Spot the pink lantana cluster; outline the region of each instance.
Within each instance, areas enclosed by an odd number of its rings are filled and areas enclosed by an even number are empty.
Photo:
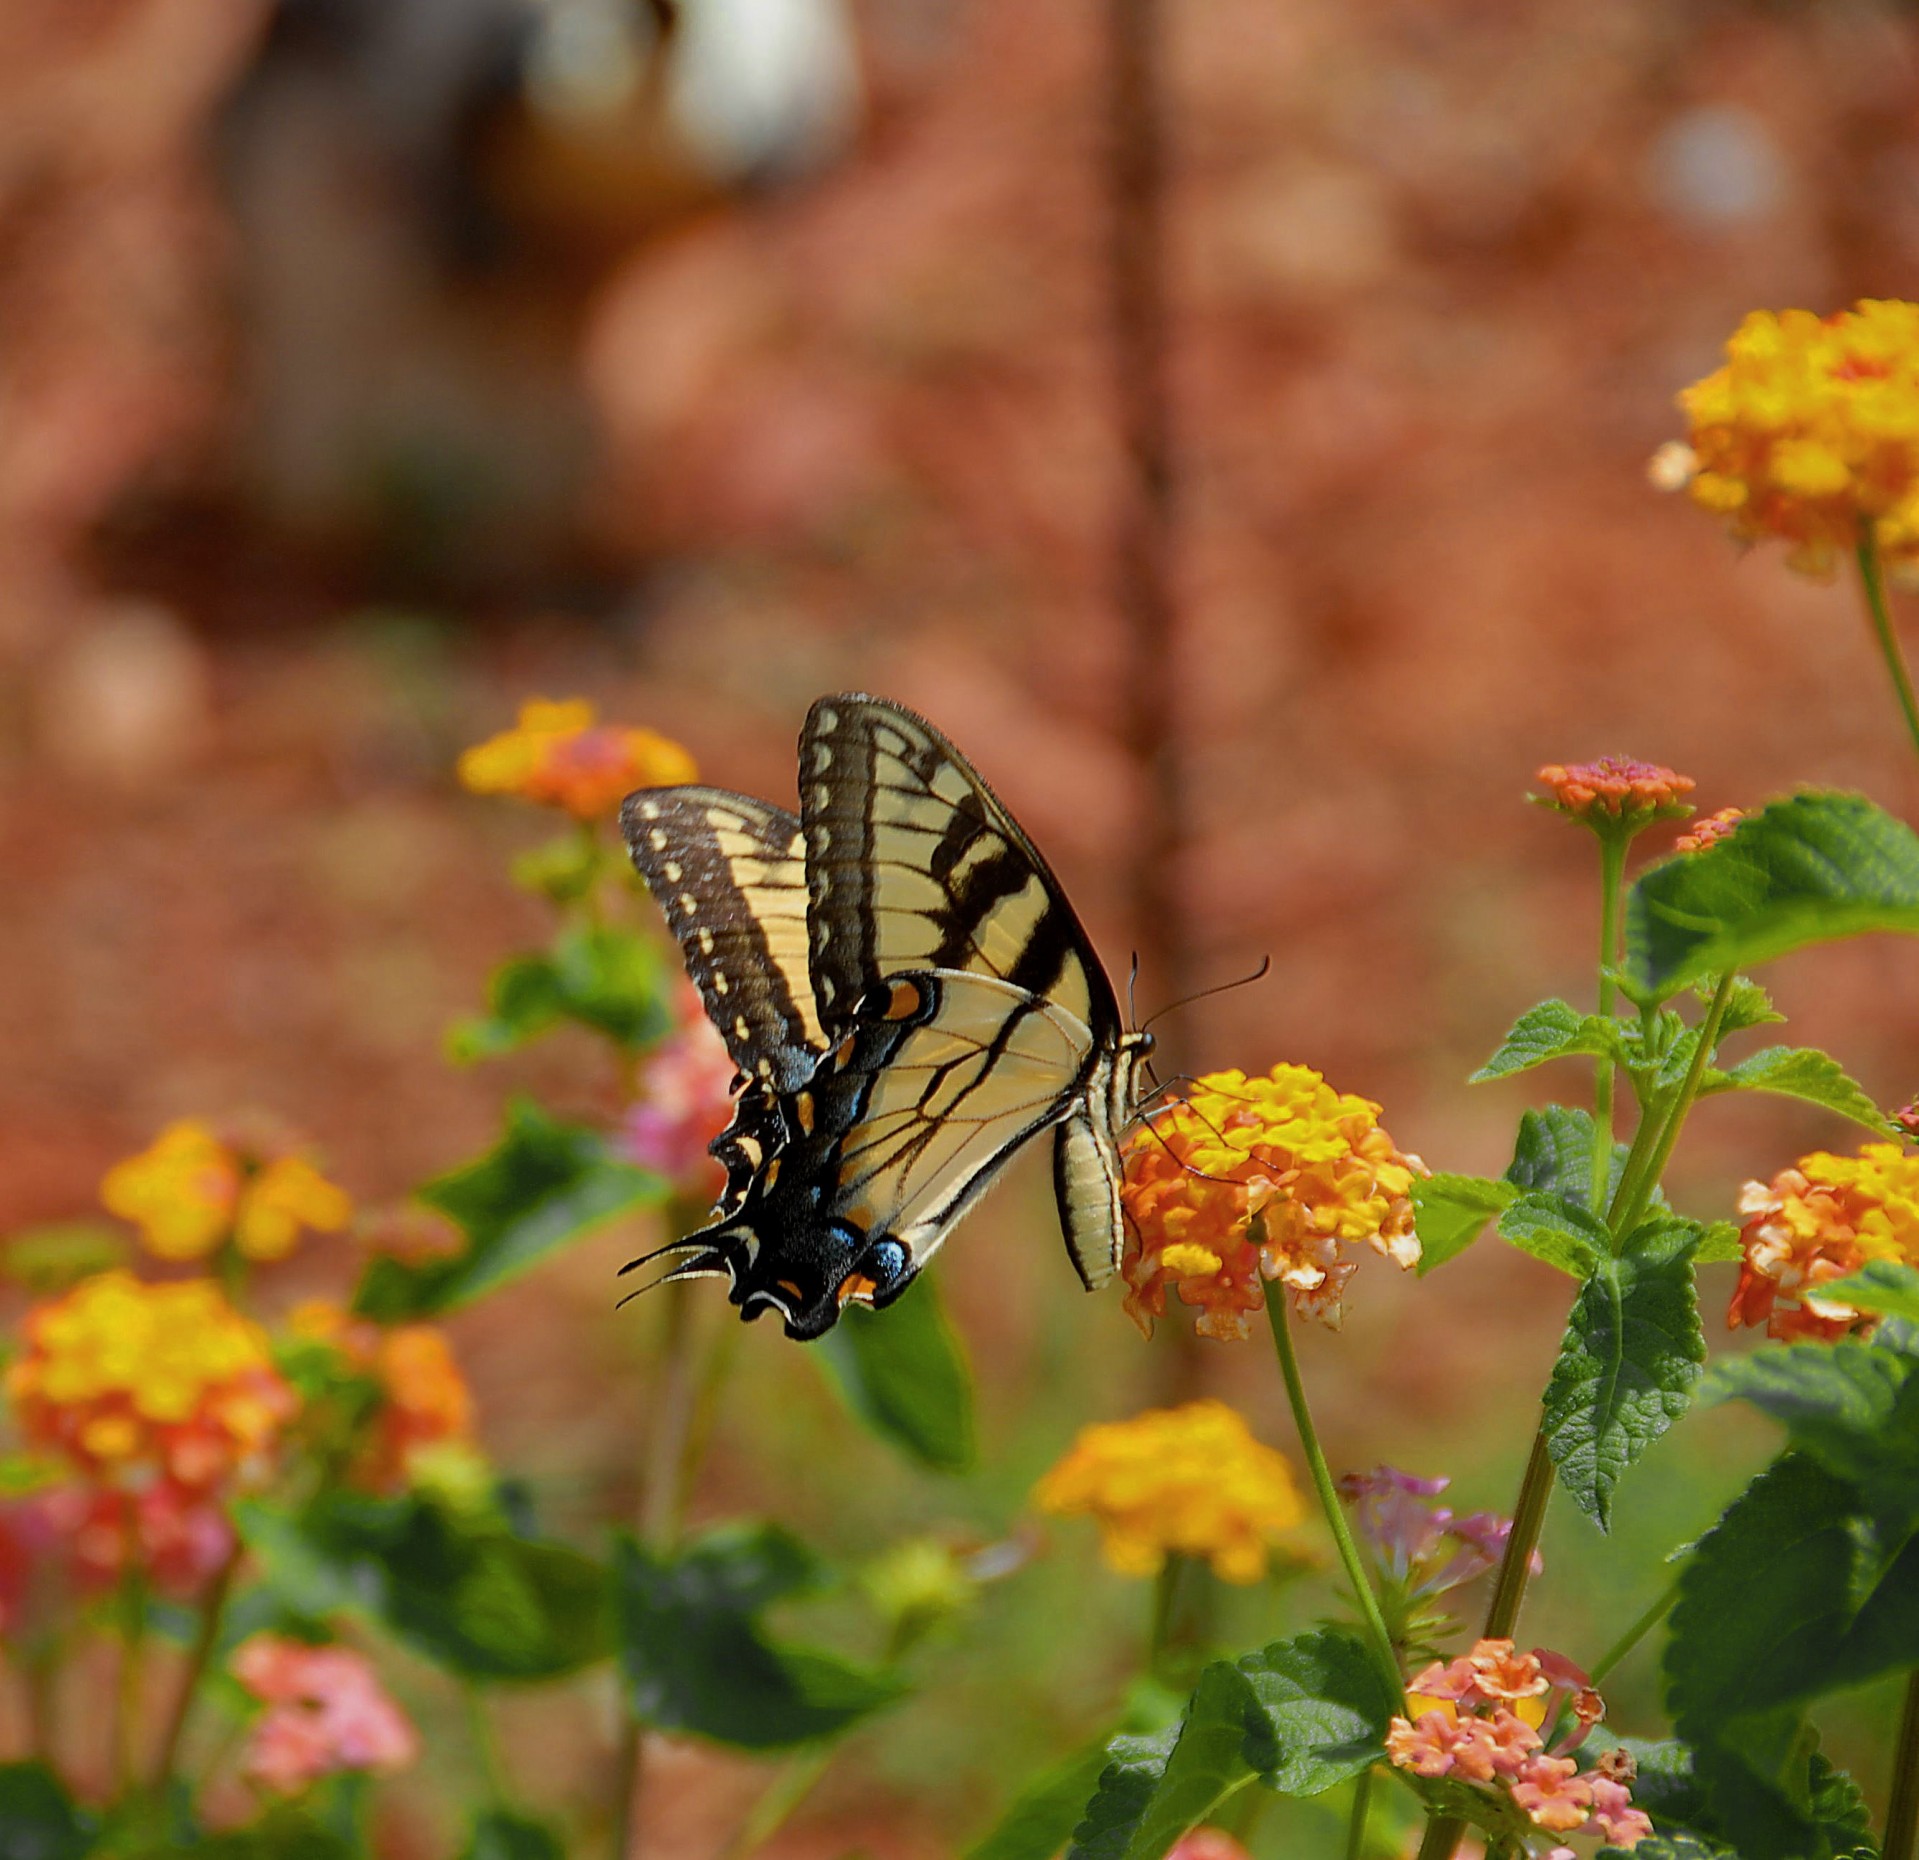
[[[417,1758],[420,1743],[414,1727],[381,1686],[369,1662],[356,1651],[337,1645],[310,1645],[269,1634],[256,1634],[236,1650],[230,1666],[243,1686],[268,1707],[255,1726],[242,1761],[246,1776],[281,1795],[295,1795],[325,1776],[342,1771],[385,1771],[405,1767]]]
[[[693,1199],[717,1195],[724,1178],[720,1164],[708,1154],[708,1146],[727,1124],[733,1112],[731,1090],[738,1071],[690,985],[682,988],[675,1014],[679,1024],[641,1063],[637,1099],[627,1118],[624,1147],[631,1160],[656,1171]]]
[[[1453,1779],[1488,1795],[1495,1810],[1509,1803],[1534,1826],[1556,1836],[1583,1830],[1628,1849],[1653,1831],[1650,1819],[1632,1804],[1633,1759],[1623,1750],[1608,1753],[1584,1773],[1571,1755],[1605,1713],[1603,1703],[1584,1673],[1556,1653],[1541,1649],[1521,1654],[1510,1639],[1480,1640],[1469,1654],[1430,1666],[1408,1682],[1408,1716],[1393,1719],[1386,1744],[1392,1764],[1421,1777]],[[1549,1749],[1541,1732],[1564,1714],[1567,1727]]]
[[[1381,1575],[1410,1599],[1425,1599],[1470,1582],[1495,1566],[1503,1554],[1512,1521],[1484,1511],[1457,1516],[1451,1509],[1429,1504],[1451,1483],[1447,1477],[1422,1478],[1383,1464],[1364,1474],[1344,1474],[1338,1482],[1340,1496],[1352,1506],[1359,1535]],[[1532,1554],[1532,1574],[1544,1567],[1536,1550]]]

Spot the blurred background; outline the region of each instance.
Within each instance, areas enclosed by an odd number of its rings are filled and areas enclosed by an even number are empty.
[[[1124,6],[965,0],[9,0],[0,37],[0,1228],[87,1212],[103,1169],[172,1117],[265,1107],[314,1137],[356,1196],[384,1199],[486,1145],[509,1087],[588,1114],[613,1100],[584,1043],[458,1070],[441,1047],[496,961],[546,928],[504,869],[542,823],[456,790],[453,758],[535,695],[576,696],[684,739],[711,780],[788,801],[795,727],[815,694],[866,687],[924,708],[970,752],[1057,864],[1116,972],[1140,948],[1142,1009],[1272,957],[1271,976],[1171,1022],[1187,1065],[1307,1063],[1383,1105],[1394,1137],[1436,1167],[1498,1172],[1520,1107],[1583,1078],[1462,1086],[1520,1008],[1548,992],[1588,999],[1594,931],[1591,842],[1520,800],[1538,764],[1617,751],[1683,769],[1707,811],[1810,782],[1859,786],[1908,817],[1919,797],[1851,588],[1811,585],[1648,486],[1643,466],[1745,309],[1919,295],[1919,26],[1903,5],[1712,0],[1184,0],[1129,68]],[[971,1221],[942,1270],[987,1387],[984,1471],[944,1484],[848,1439],[799,1351],[754,1329],[699,1509],[765,1508],[845,1551],[910,1525],[997,1533],[1078,1424],[1130,1412],[1164,1382],[1117,1307],[1071,1287],[1035,1167]],[[920,1700],[874,1726],[770,1852],[950,1853],[1035,1761],[1098,1725],[1134,1655],[1145,1600],[1063,1530],[1039,1564],[994,1592]],[[1363,1274],[1342,1336],[1309,1341],[1335,1462],[1454,1472],[1467,1505],[1506,1507],[1566,1298],[1544,1267],[1484,1247],[1419,1288]],[[526,1463],[552,1515],[585,1530],[629,1484],[648,1321],[611,1303],[630,1236],[606,1235],[457,1326],[497,1457]],[[1650,1556],[1696,1532],[1773,1444],[1757,1421],[1709,1413],[1659,1448],[1617,1539],[1557,1514],[1533,1631],[1590,1658],[1658,1588]],[[1771,978],[1800,1040],[1832,1047],[1886,1104],[1919,1088],[1912,950],[1879,940],[1795,960]],[[1679,1169],[1682,1201],[1723,1216],[1738,1184],[1846,1131],[1781,1103],[1706,1106]],[[747,1764],[682,1750],[655,1777],[663,1852],[710,1853],[761,1779]],[[1268,1362],[1209,1345],[1188,1373],[1288,1439]],[[516,1737],[555,1795],[594,1786],[596,1752],[528,1703]],[[1866,1697],[1831,1730],[1874,1787],[1887,1699]],[[1615,1681],[1617,1723],[1657,1705],[1644,1653]],[[1153,111],[1165,134],[1159,240],[1150,214]],[[436,1851],[426,1799],[394,1851]]]

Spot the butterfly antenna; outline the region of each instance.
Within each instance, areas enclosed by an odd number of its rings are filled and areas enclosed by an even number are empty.
[[[623,1276],[673,1253],[704,1250],[709,1243],[696,1237],[679,1239],[636,1257],[618,1269],[618,1276]]]
[[[1167,1155],[1184,1174],[1196,1178],[1226,1185],[1236,1185],[1233,1178],[1215,1175],[1197,1168],[1176,1153],[1156,1127],[1151,1113],[1137,1113],[1135,1121],[1158,1142]]]
[[[704,1264],[698,1259],[692,1259],[629,1291],[616,1302],[616,1309],[622,1308],[640,1296],[670,1283],[702,1278],[725,1278],[731,1275],[717,1267]]]
[[[1271,968],[1271,955],[1264,955],[1256,969],[1247,975],[1196,991],[1165,1005],[1151,1016],[1140,1030],[1147,1031],[1158,1020],[1167,1014],[1197,1001],[1254,983],[1264,978]]]
[[[1131,958],[1127,990],[1127,1017],[1129,1024],[1137,1026],[1136,985],[1140,967],[1139,952],[1133,951]]]

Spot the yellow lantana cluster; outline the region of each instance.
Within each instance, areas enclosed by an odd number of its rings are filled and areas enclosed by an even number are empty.
[[[118,1270],[86,1279],[63,1297],[33,1309],[25,1321],[27,1349],[7,1370],[6,1385],[22,1430],[32,1445],[59,1453],[86,1476],[125,1483],[158,1476],[199,1492],[260,1469],[297,1402],[274,1366],[262,1331],[233,1308],[210,1280],[146,1284]]]
[[[584,700],[552,701],[533,698],[522,706],[517,726],[463,752],[458,764],[458,780],[472,793],[510,795],[539,804],[562,808],[576,819],[589,822],[609,813],[635,788],[691,782],[697,774],[695,763],[683,746],[652,730],[597,723],[594,705]]]
[[[303,1228],[333,1233],[347,1228],[354,1210],[348,1195],[299,1154],[262,1155],[225,1140],[201,1121],[183,1120],[167,1126],[147,1149],[113,1166],[102,1181],[101,1198],[107,1210],[136,1225],[149,1252],[175,1262],[206,1258],[230,1238],[241,1254],[258,1262],[282,1258],[292,1250]]]
[[[1727,344],[1725,365],[1678,396],[1689,425],[1687,446],[1668,448],[1654,463],[1654,481],[1685,486],[1694,501],[1726,519],[1741,540],[1783,539],[1792,545],[1789,565],[1813,575],[1829,575],[1868,525],[1888,562],[1919,561],[1919,304],[1865,299],[1849,311],[1822,318],[1806,310],[1749,313]]]
[[[1126,1308],[1147,1335],[1164,1310],[1167,1286],[1202,1313],[1195,1328],[1214,1339],[1244,1339],[1264,1301],[1263,1279],[1282,1282],[1299,1312],[1334,1324],[1345,1283],[1357,1266],[1345,1250],[1363,1242],[1406,1269],[1420,1258],[1409,1190],[1424,1164],[1399,1150],[1379,1123],[1379,1105],[1335,1090],[1309,1067],[1281,1064],[1261,1078],[1235,1070],[1207,1074],[1130,1139],[1121,1194],[1133,1243],[1122,1269],[1129,1287]]]
[[[1304,1515],[1289,1465],[1281,1455],[1254,1439],[1239,1413],[1219,1401],[1206,1400],[1083,1429],[1070,1450],[1035,1486],[1034,1501],[1041,1510],[1058,1515],[1088,1514],[1099,1524],[1103,1558],[1117,1573],[1155,1576],[1172,1553],[1207,1558],[1221,1579],[1247,1584],[1264,1575],[1272,1545]]]
[[[1919,1156],[1889,1142],[1865,1144],[1856,1158],[1815,1151],[1768,1182],[1748,1181],[1740,1197],[1742,1268],[1728,1314],[1729,1327],[1765,1323],[1774,1338],[1837,1338],[1871,1320],[1841,1300],[1820,1296],[1818,1288],[1855,1272],[1876,1259],[1919,1266]]]

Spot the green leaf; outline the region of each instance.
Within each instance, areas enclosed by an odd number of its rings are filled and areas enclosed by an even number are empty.
[[[1626,1050],[1621,1023],[1611,1016],[1582,1014],[1560,999],[1550,999],[1527,1010],[1514,1025],[1497,1051],[1467,1082],[1478,1083],[1511,1076],[1554,1059],[1581,1055],[1608,1056],[1623,1062]]]
[[[1870,1262],[1853,1275],[1821,1285],[1818,1295],[1862,1310],[1919,1323],[1919,1269],[1890,1261],[1878,1260]]]
[[[668,1000],[669,979],[650,940],[618,926],[594,925],[567,930],[557,938],[550,954],[517,957],[499,966],[489,984],[487,1017],[457,1026],[448,1042],[454,1059],[467,1062],[511,1052],[568,1020],[607,1036],[629,1052],[638,1051],[669,1031],[673,1023]]]
[[[1563,1485],[1602,1531],[1609,1528],[1613,1492],[1620,1477],[1688,1406],[1706,1354],[1694,1296],[1693,1257],[1701,1235],[1695,1224],[1664,1216],[1633,1232],[1619,1256],[1601,1256],[1575,1304],[1544,1401],[1543,1434]]]
[[[1729,1221],[1718,1221],[1704,1225],[1701,1242],[1695,1256],[1695,1264],[1726,1263],[1738,1261],[1743,1257],[1739,1225]]]
[[[1744,976],[1734,977],[1721,1017],[1720,1038],[1725,1038],[1760,1025],[1783,1023],[1786,1017],[1777,1010],[1768,993],[1761,985]],[[1716,989],[1716,984],[1703,984],[1697,992],[1701,1001],[1709,1001]]]
[[[1805,946],[1871,931],[1919,932],[1919,836],[1859,795],[1805,792],[1741,821],[1733,833],[1707,849],[1666,861],[1643,874],[1631,888],[1627,908],[1627,967],[1636,986],[1659,1000],[1709,976],[1750,966]]]
[[[1887,1118],[1867,1092],[1829,1055],[1814,1048],[1767,1047],[1725,1070],[1709,1069],[1702,1080],[1701,1095],[1735,1089],[1767,1092],[1796,1098],[1828,1109],[1884,1136],[1890,1128]]]
[[[774,1525],[733,1526],[710,1533],[675,1554],[656,1555],[625,1536],[615,1546],[614,1584],[620,1655],[632,1710],[642,1723],[659,1730],[688,1733],[747,1749],[780,1748],[831,1737],[901,1696],[903,1685],[888,1674],[859,1667],[827,1651],[777,1642],[757,1617],[771,1604],[820,1585],[825,1572],[809,1550]]]
[[[410,1266],[389,1257],[371,1261],[355,1296],[356,1312],[387,1322],[441,1314],[466,1304],[527,1271],[555,1249],[636,1208],[664,1201],[669,1189],[660,1176],[615,1157],[599,1133],[552,1120],[534,1103],[518,1098],[508,1105],[506,1128],[499,1145],[475,1162],[424,1184],[416,1198],[453,1218],[468,1238],[465,1250],[451,1259]]]
[[[1218,1660],[1204,1669],[1187,1705],[1172,1751],[1123,1849],[1125,1860],[1160,1860],[1183,1834],[1211,1817],[1223,1801],[1252,1781],[1255,1773],[1244,1752],[1255,1701],[1247,1676],[1233,1663]]]
[[[475,1819],[460,1860],[566,1860],[567,1848],[561,1835],[549,1825],[500,1808],[483,1810]]]
[[[98,1832],[97,1819],[74,1802],[51,1770],[39,1763],[0,1764],[0,1860],[77,1860],[90,1851]]]
[[[933,1282],[924,1273],[900,1300],[879,1314],[851,1305],[813,1352],[857,1416],[882,1437],[934,1470],[960,1472],[973,1465],[976,1450],[972,1375],[957,1334],[947,1318]]]
[[[1520,1250],[1578,1279],[1586,1280],[1610,1254],[1611,1237],[1603,1222],[1582,1206],[1548,1193],[1523,1193],[1500,1216],[1499,1234]]]
[[[1098,1785],[1075,1831],[1065,1860],[1121,1860],[1128,1853],[1132,1836],[1166,1768],[1181,1727],[1174,1724],[1159,1733],[1118,1736],[1109,1743]]]
[[[1907,1530],[1919,1521],[1919,1360],[1866,1343],[1845,1341],[1763,1347],[1742,1358],[1730,1358],[1715,1367],[1706,1390],[1713,1399],[1743,1398],[1784,1425],[1792,1444],[1859,1490],[1878,1519]]]
[[[1734,1850],[1695,1836],[1654,1834],[1638,1841],[1629,1849],[1608,1845],[1599,1850],[1595,1860],[1622,1860],[1630,1854],[1632,1860],[1740,1860]]]
[[[1590,1196],[1593,1145],[1596,1136],[1591,1115],[1584,1110],[1554,1104],[1526,1111],[1521,1117],[1512,1161],[1505,1174],[1505,1180],[1522,1190],[1554,1195],[1583,1204]]]
[[[1460,1253],[1477,1238],[1485,1225],[1515,1199],[1517,1192],[1512,1183],[1468,1176],[1440,1173],[1414,1179],[1411,1192],[1421,1253],[1417,1271],[1422,1277]]]
[[[235,1507],[242,1535],[261,1560],[268,1585],[294,1613],[314,1620],[346,1608],[369,1615],[424,1657],[469,1679],[530,1681],[558,1677],[591,1664],[611,1651],[605,1571],[566,1545],[516,1536],[496,1514],[457,1512],[419,1494],[390,1500],[333,1492],[294,1517],[257,1502]]]
[[[1098,1787],[1108,1762],[1108,1740],[1103,1738],[1041,1774],[1019,1793],[990,1833],[966,1851],[964,1860],[1054,1860],[1072,1837]]]
[[[14,1232],[0,1243],[0,1274],[36,1297],[48,1297],[66,1290],[81,1279],[125,1264],[133,1252],[130,1234],[106,1222],[82,1219],[37,1225]]]

